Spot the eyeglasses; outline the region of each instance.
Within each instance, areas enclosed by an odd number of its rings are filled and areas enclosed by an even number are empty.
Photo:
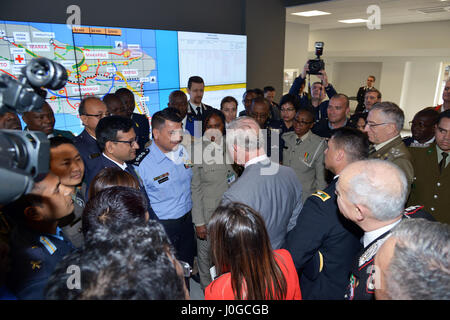
[[[89,114],[85,113],[82,115],[88,116],[95,117],[99,119],[110,116],[111,114],[112,113],[107,113],[93,114]]]
[[[125,143],[129,144],[130,147],[132,147],[133,143],[137,143],[138,138],[137,137],[134,139],[129,141],[113,140],[110,141],[114,142]]]
[[[365,125],[365,126],[369,126],[371,128],[378,126],[389,124],[392,124],[390,123],[377,123],[379,124],[375,123],[371,123],[367,122]]]
[[[183,274],[185,278],[189,278],[192,274],[192,269],[189,263],[179,260],[178,260],[183,270]]]

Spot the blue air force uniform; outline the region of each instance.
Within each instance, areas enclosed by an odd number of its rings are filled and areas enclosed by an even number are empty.
[[[177,253],[177,258],[192,264],[196,250],[195,245],[195,239],[191,213],[192,206],[191,193],[191,189],[192,171],[188,152],[181,144],[176,151],[173,151],[167,155],[162,152],[154,141],[149,148],[149,154],[142,160],[137,168],[137,172],[142,180],[152,207],[161,223],[164,227]]]
[[[78,150],[83,160],[86,168],[89,161],[100,156],[102,152],[99,147],[96,140],[85,130],[83,130],[80,135],[76,136],[74,140],[74,144]]]
[[[291,253],[295,265],[299,273],[300,284],[303,299],[307,300],[338,299],[342,300],[348,283],[348,274],[354,257],[361,247],[359,239],[362,233],[358,227],[340,214],[337,203],[337,198],[335,193],[337,177],[322,191],[318,191],[310,196],[306,201],[298,218],[296,226],[288,233],[285,248]]]
[[[67,254],[75,250],[72,244],[64,235],[58,226],[56,235],[45,234],[37,232],[19,224],[12,232],[10,239],[10,244],[11,260],[12,264],[10,273],[8,274],[7,285],[12,292],[20,299],[27,300],[31,300],[44,299],[44,290],[49,278],[56,266],[63,258]]]

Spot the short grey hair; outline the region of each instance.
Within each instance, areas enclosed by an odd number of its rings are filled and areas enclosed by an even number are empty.
[[[380,110],[387,121],[391,121],[395,124],[398,131],[399,133],[403,129],[405,116],[403,110],[396,104],[395,103],[386,101],[387,102],[381,102],[374,104],[369,112],[372,112],[376,110]]]
[[[263,135],[261,134],[259,124],[252,118],[247,116],[243,116],[235,119],[231,121],[227,129],[226,139],[227,145],[236,145],[243,149],[250,152],[258,150],[265,147],[265,141]]]
[[[358,204],[363,205],[368,208],[375,218],[380,221],[386,221],[394,219],[402,215],[406,201],[408,190],[408,184],[405,173],[396,165],[390,162],[376,159],[354,162],[360,164],[361,168],[360,172],[354,175],[349,181],[348,198],[354,204]]]
[[[395,241],[394,252],[386,273],[386,291],[391,299],[411,300],[450,300],[450,258],[449,254],[450,248],[450,225],[442,223],[429,221],[424,219],[405,219],[391,231],[391,236]]]

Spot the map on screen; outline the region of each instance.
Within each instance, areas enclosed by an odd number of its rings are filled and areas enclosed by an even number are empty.
[[[189,75],[199,75],[205,79],[205,91],[204,102],[219,108],[221,99],[227,95],[233,95],[239,102],[245,89],[246,59],[246,36],[193,33],[159,30],[90,26],[71,27],[64,24],[0,21],[0,71],[16,78],[21,72],[21,68],[35,57],[46,57],[63,65],[68,73],[68,83],[63,89],[56,91],[48,90],[47,100],[54,111],[56,121],[55,128],[71,131],[78,135],[83,129],[78,114],[78,106],[84,97],[93,95],[102,99],[105,95],[125,86],[134,93],[136,104],[135,112],[146,115],[150,119],[152,114],[166,107],[170,92],[181,89],[185,91]]]

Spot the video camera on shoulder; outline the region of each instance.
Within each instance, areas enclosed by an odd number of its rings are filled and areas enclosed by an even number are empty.
[[[0,130],[0,182],[0,205],[7,204],[32,190],[33,184],[46,176],[49,169],[49,142],[45,133],[34,131]],[[6,112],[21,113],[41,110],[47,93],[43,88],[57,90],[64,87],[68,78],[66,70],[62,65],[43,57],[34,59],[23,68],[17,80],[5,74],[0,74],[0,115]]]
[[[324,62],[320,57],[323,53],[324,42],[315,42],[315,51],[316,59],[314,59],[308,60],[308,67],[309,69],[308,74],[316,75],[320,74],[320,71],[325,69],[325,64]]]

